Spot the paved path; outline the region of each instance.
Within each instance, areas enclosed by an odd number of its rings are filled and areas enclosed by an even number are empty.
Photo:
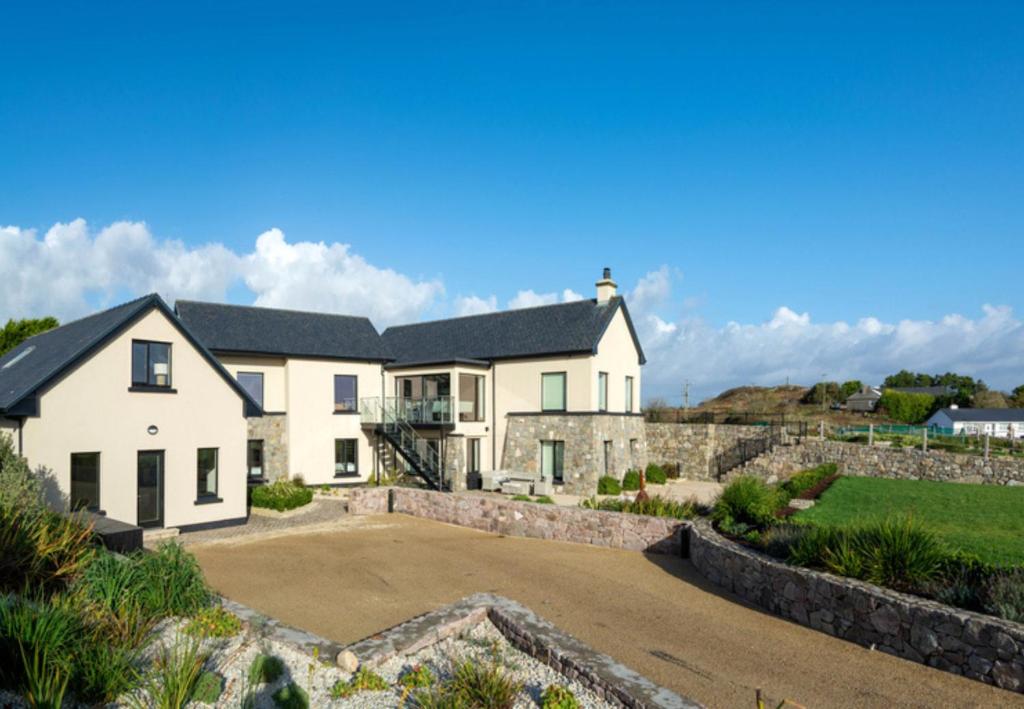
[[[1023,697],[862,648],[763,613],[722,594],[703,580],[685,559],[594,547],[495,535],[400,515],[349,518],[333,532],[192,547],[215,589],[261,612],[342,643],[352,642],[476,592],[492,592],[517,600],[571,634],[672,690],[713,707],[753,707],[754,689],[761,686],[774,702],[787,697],[808,707],[899,707],[1024,706]]]
[[[299,533],[309,533],[315,531],[326,531],[339,527],[345,519],[345,500],[341,497],[336,498],[316,498],[306,507],[281,516],[265,516],[258,513],[250,514],[248,521],[244,524],[195,532],[183,533],[175,538],[184,545],[190,545],[202,543],[236,541],[241,538],[254,539],[265,539]]]

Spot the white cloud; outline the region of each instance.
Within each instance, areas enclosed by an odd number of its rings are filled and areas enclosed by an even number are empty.
[[[531,289],[525,290],[521,290],[508,302],[507,309],[517,309],[554,304],[560,302],[570,302],[584,299],[582,295],[566,287],[560,294],[554,292],[541,294],[537,293]]]
[[[445,292],[440,281],[418,281],[387,268],[378,268],[351,251],[350,245],[306,242],[289,243],[282,232],[274,228],[258,236],[252,253],[238,254],[217,243],[191,247],[175,239],[156,239],[144,222],[116,222],[94,234],[83,219],[56,224],[41,239],[35,230],[12,227],[0,228],[0,280],[3,296],[0,300],[0,320],[52,314],[63,320],[79,317],[100,307],[150,292],[159,292],[168,302],[181,298],[224,301],[229,289],[241,281],[252,291],[256,305],[367,315],[380,327],[415,320]]]
[[[444,292],[443,285],[437,280],[417,282],[392,270],[375,267],[351,251],[348,244],[302,242],[288,243],[280,229],[270,229],[257,238],[255,252],[243,258],[244,283],[256,296],[255,305],[365,315],[380,327],[415,320]]]
[[[758,323],[731,322],[717,328],[694,316],[668,321],[656,312],[672,308],[671,292],[664,269],[647,274],[627,298],[648,362],[644,372],[644,396],[677,396],[685,379],[699,398],[710,396],[730,387],[747,384],[774,385],[786,382],[811,384],[825,374],[831,380],[859,379],[878,384],[886,375],[904,368],[929,372],[957,371],[984,379],[992,386],[1008,388],[1024,382],[1024,325],[1008,306],[984,305],[977,318],[952,313],[938,320],[905,320],[890,324],[873,317],[863,317],[853,324],[842,321],[816,323],[811,316],[780,305],[765,321]]]
[[[454,309],[455,316],[464,316],[482,314],[493,312],[498,309],[496,296],[493,295],[485,299],[475,296],[467,296],[455,298]]]

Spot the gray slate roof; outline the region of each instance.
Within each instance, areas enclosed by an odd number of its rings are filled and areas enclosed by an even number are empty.
[[[1013,409],[985,408],[943,408],[938,413],[946,414],[952,421],[967,422],[1024,422],[1024,409],[1019,408]]]
[[[372,361],[388,361],[390,356],[381,338],[368,318],[340,315],[178,300],[175,307],[179,317],[206,347],[216,352],[318,357]]]
[[[176,325],[210,363],[243,398],[251,415],[258,415],[259,407],[209,352],[204,349],[178,320],[158,294],[151,294],[92,315],[68,323],[52,330],[33,336],[0,357],[0,412],[15,414],[20,413],[17,407],[69,368],[77,363],[150,309],[158,308]],[[129,373],[125,372],[126,384]]]
[[[383,332],[382,338],[397,364],[404,364],[466,360],[490,360],[572,353],[594,353],[600,339],[618,309],[622,310],[636,346],[640,363],[644,363],[645,359],[622,297],[617,297],[600,305],[593,299],[392,327]]]

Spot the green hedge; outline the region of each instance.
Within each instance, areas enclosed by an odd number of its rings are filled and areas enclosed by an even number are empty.
[[[622,482],[622,489],[628,491],[636,491],[640,489],[640,473],[636,470],[629,470],[625,475]]]
[[[310,503],[313,497],[313,490],[297,485],[290,481],[278,481],[271,484],[254,488],[251,497],[253,507],[272,509],[278,511],[285,511],[297,508]]]
[[[620,482],[615,477],[605,475],[598,479],[598,494],[605,495],[617,495],[621,493],[622,489]]]
[[[667,475],[664,469],[660,465],[653,463],[649,463],[645,470],[645,478],[647,483],[654,484],[665,484],[667,481]]]

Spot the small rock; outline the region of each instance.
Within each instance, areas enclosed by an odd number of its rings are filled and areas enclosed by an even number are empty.
[[[358,669],[359,661],[355,654],[349,650],[343,650],[337,654],[336,662],[339,668],[348,673],[353,673]]]
[[[882,606],[870,615],[870,621],[874,628],[880,633],[888,635],[896,634],[899,630],[900,626],[900,620],[898,612],[890,606]]]
[[[1024,687],[1024,667],[1014,663],[998,661],[994,664],[992,671],[992,675],[996,683],[999,687],[1013,691],[1021,691]]]

